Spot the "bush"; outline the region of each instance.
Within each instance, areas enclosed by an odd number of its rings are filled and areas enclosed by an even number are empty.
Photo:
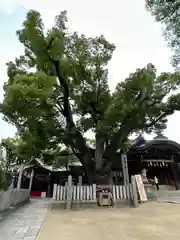
[[[10,182],[7,175],[3,169],[4,168],[0,167],[0,191],[3,190],[7,190],[10,184]]]

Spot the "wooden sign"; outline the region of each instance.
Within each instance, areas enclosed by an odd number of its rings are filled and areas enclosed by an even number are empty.
[[[135,178],[137,186],[138,192],[140,197],[140,201],[143,202],[147,201],[147,197],[144,186],[141,175],[135,175]]]

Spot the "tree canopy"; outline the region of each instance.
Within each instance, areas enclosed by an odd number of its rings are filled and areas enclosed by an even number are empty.
[[[25,139],[23,135],[22,138],[19,137],[2,139],[1,144],[1,149],[3,148],[5,151],[5,155],[1,161],[2,164],[6,172],[10,169],[8,168],[12,166],[15,164],[28,163],[32,160],[38,158],[47,164],[52,165],[58,168],[62,166],[67,167],[68,167],[68,165],[78,161],[76,157],[73,153],[70,148],[64,147],[62,145],[52,146],[54,147],[49,149],[47,145],[46,148],[42,149],[35,148],[35,146],[34,146],[31,138],[27,139]]]
[[[11,138],[6,138],[8,139],[2,139],[1,144],[1,151],[3,147],[6,153],[4,157],[3,155],[3,159],[1,160],[3,165],[4,165],[5,170],[7,171],[9,167],[11,164],[16,162],[17,160],[16,144],[15,139]]]
[[[8,81],[4,84],[4,99],[1,105],[1,112],[5,115],[5,120],[15,125],[18,130],[18,134],[26,145],[31,147],[30,155],[37,156],[43,156],[46,162],[45,151],[57,151],[59,144],[66,146],[82,164],[90,182],[92,181],[96,172],[102,172],[111,170],[111,164],[118,149],[122,149],[131,134],[142,132],[148,133],[165,129],[168,115],[179,109],[180,103],[180,95],[171,92],[179,88],[180,82],[179,73],[163,73],[157,77],[156,69],[152,63],[130,74],[123,82],[119,82],[113,92],[108,81],[108,63],[111,59],[116,46],[109,42],[104,36],[90,37],[72,31],[68,26],[66,11],[61,12],[55,19],[54,27],[45,31],[43,22],[39,13],[31,9],[17,34],[20,42],[24,47],[24,54],[7,64]],[[93,150],[84,135],[89,131],[94,135],[95,142]]]
[[[23,141],[23,139],[18,136],[13,137],[15,138],[10,138],[2,139],[0,144],[1,148],[1,150],[4,150],[3,159],[2,158],[2,163],[6,172],[7,172],[12,165],[19,164],[23,163],[28,162],[34,157],[34,152],[31,145],[31,139],[27,141]]]
[[[180,12],[179,14],[180,6],[180,0],[172,0],[174,1],[166,0],[146,0],[146,7],[148,11],[150,11],[153,16],[155,16],[156,20],[157,21],[161,23],[162,23],[163,29],[163,33],[165,38],[168,42],[170,47],[174,52],[174,55],[172,59],[173,66],[177,68],[179,71],[180,63]]]

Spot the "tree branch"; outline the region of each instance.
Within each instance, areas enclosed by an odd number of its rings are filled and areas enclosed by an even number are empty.
[[[151,127],[157,123],[158,122],[165,117],[166,117],[167,113],[165,112],[164,114],[163,112],[160,116],[153,120],[148,124],[146,124],[144,128],[146,128],[146,129]]]
[[[63,113],[63,109],[62,109],[61,105],[57,104],[55,106],[60,113]]]
[[[77,128],[73,120],[73,118],[71,106],[69,101],[70,93],[68,85],[66,81],[61,75],[61,69],[60,62],[59,60],[55,60],[50,57],[49,52],[48,52],[52,45],[54,39],[52,38],[49,43],[45,51],[50,61],[54,66],[55,67],[56,75],[58,79],[60,85],[63,89],[63,114],[66,120],[67,126],[68,134],[72,135],[71,140],[71,147],[75,147],[76,148],[80,151],[83,152],[87,152],[88,150],[85,139],[83,137],[80,132]]]
[[[69,123],[73,125],[75,125],[73,121],[73,118],[71,108],[69,101],[69,89],[67,84],[65,80],[61,75],[60,70],[60,62],[57,60],[53,60],[53,64],[54,64],[57,76],[59,80],[60,85],[64,88],[64,99],[63,103],[64,105],[64,109],[63,113],[66,118],[68,124]]]
[[[94,115],[92,114],[93,119],[96,124],[97,124],[98,120],[95,116],[98,115],[98,116],[102,115],[101,116],[103,115],[102,112],[97,109],[96,106],[98,103],[98,97],[100,93],[100,80],[98,80],[99,85],[98,86],[98,91],[97,98],[95,102],[93,101],[88,101],[90,102],[85,101],[85,99],[83,97],[83,92],[82,95],[82,100],[83,102],[91,107],[94,113]],[[83,71],[84,78],[86,78],[86,73],[82,65],[79,65],[82,67]],[[76,76],[76,75],[73,68],[72,67],[73,77],[73,78],[77,79]],[[83,83],[83,90],[81,91],[85,92],[83,91],[87,89],[85,87]],[[70,62],[70,60],[68,57],[68,61]],[[99,75],[98,76],[99,78]]]
[[[142,89],[142,93],[137,96],[142,96],[137,98],[136,99],[134,105],[135,106],[133,110],[128,112],[126,116],[124,118],[121,124],[120,128],[114,135],[111,140],[109,145],[106,148],[105,153],[104,151],[104,156],[106,159],[110,157],[112,157],[112,153],[114,153],[118,150],[119,146],[127,140],[127,137],[132,130],[133,130],[136,123],[133,118],[133,115],[137,115],[136,114],[141,106],[147,98],[147,96],[143,94],[144,92]],[[138,104],[138,108],[136,107]]]
[[[173,84],[165,93],[166,94],[164,94],[157,100],[156,100],[149,105],[148,104],[148,108],[150,108],[159,103],[163,100],[163,98],[167,96],[168,92],[169,94],[170,92],[176,85],[177,84]]]
[[[54,66],[55,67],[56,75],[59,81],[60,86],[62,86],[64,90],[63,103],[64,107],[63,114],[66,119],[67,123],[71,124],[71,125],[75,126],[74,121],[73,123],[73,118],[71,108],[69,101],[69,94],[70,96],[69,88],[65,80],[61,75],[60,62],[59,60],[55,60],[51,58],[48,52],[51,47],[54,40],[54,38],[51,38],[51,39],[45,50],[45,52],[47,55],[50,61]]]

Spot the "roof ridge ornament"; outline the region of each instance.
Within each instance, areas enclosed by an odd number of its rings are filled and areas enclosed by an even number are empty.
[[[143,145],[146,141],[143,135],[141,133],[132,143],[132,145],[134,145],[138,146]]]
[[[169,139],[165,136],[164,135],[162,132],[157,132],[157,135],[152,139],[157,140],[167,140]]]

